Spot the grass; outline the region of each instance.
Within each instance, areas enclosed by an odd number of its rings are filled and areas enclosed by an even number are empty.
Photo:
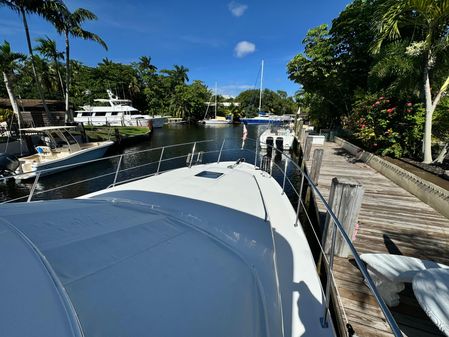
[[[119,130],[120,135],[125,138],[130,137],[145,135],[151,131],[146,127],[120,127],[98,126],[85,126],[85,130],[88,137],[92,140],[102,140],[115,139],[115,127]]]

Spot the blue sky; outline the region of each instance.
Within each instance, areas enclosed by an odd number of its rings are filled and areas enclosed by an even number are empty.
[[[264,86],[274,90],[285,90],[291,95],[298,89],[298,85],[288,80],[286,72],[286,64],[293,56],[302,50],[301,43],[308,29],[323,23],[328,23],[344,9],[349,0],[279,0],[275,1],[259,0],[224,1],[216,0],[162,0],[130,0],[126,1],[108,0],[70,0],[66,2],[72,10],[81,7],[91,10],[99,17],[98,21],[85,24],[85,28],[100,35],[109,46],[109,51],[105,51],[98,45],[92,42],[72,39],[72,57],[88,65],[95,65],[106,57],[116,62],[129,63],[135,61],[142,55],[151,56],[153,63],[160,69],[172,67],[174,64],[183,65],[190,69],[189,76],[191,80],[198,79],[203,81],[212,88],[217,81],[220,94],[237,95],[240,91],[253,87],[256,83],[261,60],[265,60]],[[8,40],[14,50],[26,52],[26,45],[23,27],[17,14],[5,8],[0,8],[0,40]],[[55,32],[51,25],[32,15],[29,19],[32,38],[47,35],[57,40],[61,50],[64,42]]]

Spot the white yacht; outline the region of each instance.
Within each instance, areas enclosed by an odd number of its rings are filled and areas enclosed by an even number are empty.
[[[119,126],[146,126],[155,128],[159,128],[163,126],[167,119],[161,116],[156,116],[152,117],[147,114],[143,114],[135,108],[131,106],[131,101],[127,99],[120,99],[109,90],[107,91],[109,99],[96,99],[93,101],[103,105],[95,106],[84,105],[81,110],[75,111],[76,117],[74,118],[75,122],[81,122],[86,124],[100,126],[104,125]]]
[[[37,153],[17,159],[10,155],[9,165],[4,167],[0,167],[0,172],[4,169],[9,169],[11,175],[18,180],[24,180],[33,178],[39,173],[41,176],[53,174],[60,171],[67,170],[82,164],[87,161],[96,159],[102,157],[114,142],[110,141],[79,143],[69,130],[76,128],[75,126],[52,126],[48,127],[41,127],[21,129],[22,133],[30,133],[42,135],[42,144],[35,147]]]
[[[219,155],[208,163],[195,165],[200,142],[195,142],[186,167],[159,172],[160,164],[154,175],[146,178],[116,182],[121,169],[118,165],[114,180],[109,188],[73,199],[10,204],[0,204],[0,248],[2,275],[0,279],[0,325],[4,336],[76,336],[119,337],[126,336],[265,337],[272,336],[335,337],[336,333],[328,308],[330,295],[328,286],[323,290],[309,245],[296,213],[285,192],[272,175],[241,159],[230,161],[220,161],[225,141],[220,151],[210,150],[209,154]],[[165,148],[161,148],[160,163],[169,159],[163,157]],[[174,151],[173,160],[179,159],[179,152]]]
[[[281,151],[288,151],[292,149],[294,140],[294,134],[293,130],[288,127],[277,127],[273,126],[266,129],[260,136],[260,145],[262,149],[266,149],[268,144],[269,145]]]

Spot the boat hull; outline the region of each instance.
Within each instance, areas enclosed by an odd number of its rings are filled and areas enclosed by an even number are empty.
[[[166,118],[162,117],[153,117],[145,116],[133,118],[127,118],[115,117],[117,118],[109,117],[94,117],[75,117],[75,122],[82,123],[95,126],[138,126],[147,127],[151,123],[154,128],[162,128],[166,121]]]
[[[251,125],[263,124],[280,125],[284,124],[290,121],[282,119],[277,119],[257,118],[241,118],[240,121],[246,124]]]
[[[35,178],[38,172],[40,172],[40,176],[45,176],[53,174],[59,172],[71,169],[75,167],[80,166],[85,164],[85,162],[103,157],[109,147],[115,143],[111,141],[106,141],[102,143],[105,143],[94,148],[81,150],[66,158],[61,159],[45,163],[38,164],[35,166],[33,171],[23,173],[14,177],[17,180],[25,180]],[[53,170],[43,172],[41,171],[51,169]],[[70,164],[72,166],[65,167]]]

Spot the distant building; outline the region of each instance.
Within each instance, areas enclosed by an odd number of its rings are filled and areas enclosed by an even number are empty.
[[[240,106],[240,103],[236,102],[218,102],[217,105],[218,106],[228,107],[235,106]],[[206,102],[203,104],[211,106],[215,106],[215,102]]]

